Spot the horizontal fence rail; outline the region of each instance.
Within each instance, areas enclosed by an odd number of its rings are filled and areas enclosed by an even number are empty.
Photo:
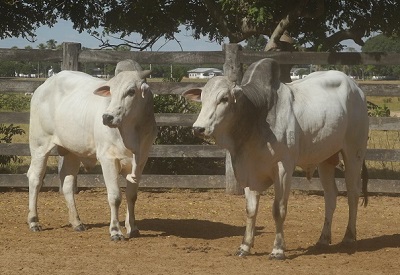
[[[335,65],[396,65],[400,64],[400,55],[396,53],[391,53],[373,52],[369,53],[349,52],[332,53],[324,52],[258,52],[242,50],[239,53],[239,61],[243,64],[250,64],[264,58],[272,58],[276,60],[281,64],[303,64],[324,65],[328,64]],[[172,52],[120,51],[98,50],[83,50],[79,52],[78,60],[83,63],[87,62],[115,64],[119,61],[125,59],[132,59],[141,64],[222,64],[226,61],[224,51],[212,51],[196,52],[186,51]],[[33,62],[52,61],[62,61],[63,55],[63,50],[19,49],[10,49],[0,48],[0,61],[24,61],[28,60]]]
[[[222,148],[218,150],[216,146],[206,145],[154,145],[149,157],[201,157],[220,158],[225,157],[225,152]],[[156,114],[156,121],[158,126],[191,126],[197,118],[197,114]],[[400,150],[392,149],[367,149],[366,160],[381,161],[389,161],[400,162]],[[400,130],[400,118],[394,117],[378,117],[380,118],[370,117],[370,130]],[[30,156],[29,145],[20,143],[0,143],[0,151],[2,155],[15,155],[15,151],[21,156]],[[0,112],[0,123],[19,124],[29,124],[29,113],[16,113]],[[57,151],[53,150],[51,155],[58,155]]]
[[[157,126],[190,126],[194,123],[197,118],[198,114],[183,114],[171,113],[163,114],[157,113],[159,114],[155,114]],[[370,117],[369,120],[370,130],[379,130],[383,131],[390,130],[400,130],[400,117]],[[29,112],[0,112],[0,123],[29,124]]]
[[[386,53],[332,53],[288,52],[249,52],[236,47],[237,51],[232,51],[231,45],[224,45],[223,51],[205,52],[123,52],[99,50],[80,50],[80,44],[64,43],[64,50],[12,49],[0,49],[0,61],[62,62],[62,69],[70,69],[69,66],[77,66],[77,62],[86,63],[90,62],[115,64],[119,61],[125,59],[132,59],[141,64],[194,64],[198,66],[202,64],[224,64],[224,68],[239,72],[238,66],[252,63],[266,57],[273,58],[282,64],[345,65],[400,65],[400,54]],[[225,159],[226,175],[144,175],[140,187],[153,188],[224,188],[231,193],[240,193],[237,183],[233,186],[229,186],[234,178],[229,154],[224,150],[214,145],[154,145],[150,153],[150,158],[208,158]],[[33,93],[39,85],[43,84],[44,79],[0,78],[0,93]],[[152,82],[150,78],[148,83],[153,93],[157,96],[173,94],[180,95],[185,90],[196,87],[201,87],[205,83],[185,82]],[[179,126],[190,127],[197,118],[197,114],[156,114],[157,126]],[[400,85],[388,84],[360,83],[359,85],[367,96],[379,96],[400,97]],[[400,131],[400,118],[394,117],[370,117],[370,130],[383,131]],[[400,149],[368,149],[366,159],[371,161],[400,162]],[[400,193],[400,185],[397,180],[372,179],[369,184],[370,192],[395,193]],[[30,156],[29,145],[25,143],[0,143],[0,155],[7,155]],[[29,112],[0,112],[0,124],[29,124]],[[0,187],[28,187],[26,175],[22,174],[0,174]],[[96,187],[105,186],[101,174],[79,174],[78,187]],[[303,178],[296,177],[292,185],[294,189],[310,191],[323,191],[319,181],[314,179],[310,181]],[[58,174],[49,174],[44,178],[44,187],[59,187]],[[337,183],[339,191],[346,191],[344,179],[338,178]],[[55,148],[50,154],[57,157],[57,152]],[[121,186],[125,186],[125,180],[121,178],[120,182]]]
[[[150,153],[149,157],[166,158],[175,158],[184,157],[193,158],[197,157],[216,158],[224,158],[226,153],[224,149],[218,149],[218,147],[213,145],[154,145]],[[400,149],[368,149],[366,155],[365,159],[373,161],[383,161],[400,162]],[[29,145],[21,143],[0,143],[0,149],[1,155],[9,155],[30,156]],[[58,154],[57,149],[52,149],[50,156],[57,156]]]
[[[45,80],[29,79],[14,79],[0,78],[0,93],[33,93]],[[180,95],[185,91],[192,88],[204,86],[204,83],[176,82],[148,82],[153,94],[160,95],[173,94]],[[363,91],[366,96],[384,96],[393,97],[400,96],[400,85],[386,84],[366,84],[360,83],[359,86]]]

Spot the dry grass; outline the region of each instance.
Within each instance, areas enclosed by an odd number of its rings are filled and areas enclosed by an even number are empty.
[[[400,149],[400,131],[370,131],[369,139],[368,144],[368,148],[375,149]],[[367,161],[367,166],[371,172],[370,173],[370,178],[378,178],[397,179],[400,174],[400,163],[396,162],[372,161]]]
[[[400,149],[400,131],[370,131],[369,139],[368,144],[368,148],[375,149]],[[395,179],[399,177],[400,173],[400,163],[396,162],[372,161],[367,161],[367,166],[369,169],[371,178],[386,178]],[[30,161],[30,157],[21,157],[22,163],[17,165],[11,165],[10,170],[13,172],[26,172]],[[26,134],[19,136],[15,136],[13,140],[14,143],[28,143],[28,125],[20,125],[26,132]],[[57,167],[57,157],[50,157],[48,162],[49,170],[56,171]]]

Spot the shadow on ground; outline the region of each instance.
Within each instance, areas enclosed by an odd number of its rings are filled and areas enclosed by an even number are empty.
[[[322,247],[312,246],[305,248],[299,248],[291,250],[293,252],[299,252],[292,256],[287,257],[291,260],[300,256],[309,255],[335,254],[340,254],[344,253],[349,254],[353,254],[357,252],[372,252],[387,248],[400,248],[400,234],[394,234],[392,235],[384,235],[376,237],[358,240],[355,245],[348,246],[341,243],[332,245],[326,247]]]

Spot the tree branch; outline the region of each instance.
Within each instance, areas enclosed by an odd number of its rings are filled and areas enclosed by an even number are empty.
[[[317,5],[314,10],[310,9],[307,5],[309,4],[310,0],[300,0],[302,1],[297,1],[297,5],[279,22],[272,34],[265,48],[265,51],[278,50],[290,50],[294,48],[289,44],[293,44],[293,40],[287,31],[289,25],[299,17],[312,18],[318,17],[322,15],[324,11],[325,7],[324,1],[317,1]]]
[[[357,45],[363,46],[365,41],[361,40],[365,33],[363,29],[359,28],[352,28],[354,29],[342,30],[337,32],[328,37],[324,40],[323,49],[328,49],[332,48],[336,45],[338,45],[341,41],[349,39],[353,40]]]
[[[270,38],[270,39],[265,47],[264,51],[269,51],[282,49],[282,50],[286,48],[287,44],[293,44],[293,41],[290,36],[288,32],[286,31],[290,23],[290,15],[288,15],[283,19],[281,20],[275,29]],[[282,39],[285,33],[286,39]]]
[[[95,32],[89,34],[96,39],[102,43],[98,46],[102,49],[107,48],[113,48],[115,49],[121,46],[127,46],[131,48],[140,50],[141,51],[148,49],[146,48],[151,48],[161,36],[158,36],[153,38],[149,41],[142,40],[141,42],[134,42],[127,39],[122,38],[111,35],[108,36],[110,37],[122,41],[122,43],[115,44],[111,43],[110,43],[108,39],[104,39],[104,36]]]

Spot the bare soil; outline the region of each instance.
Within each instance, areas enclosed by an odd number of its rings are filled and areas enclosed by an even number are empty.
[[[0,274],[185,274],[400,274],[400,197],[371,196],[368,208],[359,207],[357,247],[345,248],[339,245],[347,224],[347,197],[339,197],[333,225],[333,245],[323,250],[314,248],[322,227],[324,207],[323,197],[296,192],[291,195],[285,227],[285,236],[287,244],[286,261],[268,260],[274,238],[274,225],[271,215],[272,194],[262,195],[257,225],[257,234],[251,256],[240,258],[233,255],[240,243],[244,232],[245,214],[245,201],[243,196],[226,195],[222,190],[204,192],[180,190],[161,192],[141,191],[137,202],[136,215],[141,237],[117,243],[110,241],[108,232],[109,210],[105,189],[93,189],[80,192],[77,196],[77,203],[81,218],[89,229],[84,232],[74,232],[68,224],[67,209],[62,195],[53,191],[41,192],[39,198],[39,213],[43,232],[30,232],[26,223],[28,196],[27,192],[0,192]],[[124,205],[119,216],[122,222],[125,211]]]

